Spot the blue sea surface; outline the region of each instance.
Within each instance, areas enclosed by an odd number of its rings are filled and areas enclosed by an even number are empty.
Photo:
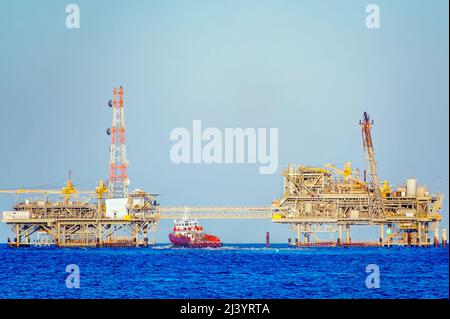
[[[273,245],[269,248],[255,244],[233,244],[217,249],[201,249],[171,248],[167,245],[158,245],[152,248],[41,248],[37,247],[23,248],[9,248],[4,245],[0,246],[0,298],[211,298],[288,298],[292,299],[313,298],[449,298],[449,249],[441,248],[290,248],[285,245]],[[380,273],[380,288],[370,289],[366,288],[366,267],[370,264],[378,265]],[[80,272],[80,288],[66,288],[66,267],[70,264],[78,265]]]

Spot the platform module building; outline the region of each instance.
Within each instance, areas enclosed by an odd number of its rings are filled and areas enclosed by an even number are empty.
[[[19,201],[14,205],[14,210],[3,212],[2,221],[12,227],[14,238],[8,238],[8,244],[13,247],[54,245],[58,247],[103,247],[148,246],[148,233],[154,231],[159,219],[159,208],[155,198],[150,194],[137,190],[119,203],[110,203],[111,199],[106,199],[104,204],[100,198],[95,199],[93,196],[83,197],[74,196],[69,199],[55,200],[48,197],[57,193],[49,194],[44,191],[42,199],[32,200],[28,199]]]
[[[443,198],[441,194],[431,195],[425,186],[415,187],[416,179],[408,180],[406,186],[399,186],[395,191],[386,185],[382,187],[383,215],[375,218],[370,213],[370,203],[373,197],[373,192],[367,190],[365,183],[354,178],[344,179],[332,171],[322,168],[290,165],[284,171],[284,195],[273,202],[273,221],[277,223],[287,223],[292,225],[297,232],[296,242],[299,246],[303,244],[312,245],[313,241],[320,245],[351,245],[350,225],[377,225],[380,229],[379,243],[352,243],[356,245],[372,244],[387,245],[430,245],[429,230],[434,231],[433,242],[435,245],[439,237],[439,223],[441,219],[440,211]],[[337,241],[325,241],[317,236],[318,232],[333,233],[337,232]],[[345,238],[342,237],[345,230]]]

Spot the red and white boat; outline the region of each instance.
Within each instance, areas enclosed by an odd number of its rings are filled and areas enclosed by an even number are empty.
[[[216,236],[204,233],[203,231],[203,227],[199,225],[197,220],[190,217],[189,211],[190,210],[186,209],[183,218],[174,220],[173,232],[169,234],[169,238],[174,247],[178,247],[201,248],[210,247],[217,248],[222,246],[221,240]]]

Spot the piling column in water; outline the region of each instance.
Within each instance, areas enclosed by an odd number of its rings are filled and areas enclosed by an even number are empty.
[[[338,226],[338,235],[337,244],[339,247],[342,243],[342,226],[340,223]]]
[[[420,222],[418,222],[418,226],[417,239],[417,245],[420,246],[421,246],[422,240],[422,226]]]
[[[103,244],[102,239],[102,223],[99,222],[97,226],[98,228],[97,238],[97,242],[99,247],[102,247]]]
[[[309,234],[310,233],[304,235],[304,242],[305,244],[309,244],[309,238],[310,240]]]
[[[59,246],[60,245],[61,231],[61,224],[59,223],[57,223],[56,230],[55,242],[56,246]]]
[[[266,247],[269,248],[270,246],[270,233],[268,232],[266,232]]]
[[[387,235],[388,239],[387,237],[388,248],[389,247],[391,246],[392,236],[391,238],[392,230],[392,224],[388,224]]]
[[[143,235],[143,243],[144,247],[148,247],[149,246],[148,241],[148,235],[147,230],[144,230]]]
[[[26,229],[25,232],[25,242],[26,244],[30,244],[30,240],[29,229]]]
[[[383,246],[384,238],[384,224],[380,224],[379,229],[379,242],[380,246]]]
[[[434,224],[434,247],[438,247],[439,245],[439,224],[440,223],[436,222]]]
[[[66,242],[66,228],[67,227],[63,226],[61,232],[61,234],[60,241],[64,243]]]
[[[16,231],[16,247],[19,247],[20,243],[20,238],[19,225],[16,225],[15,229]]]
[[[139,247],[139,227],[137,223],[136,223],[134,232],[134,236],[135,246],[138,247]]]
[[[351,240],[350,233],[350,226],[348,223],[346,226],[346,244],[350,244]]]
[[[447,229],[442,229],[442,247],[444,247],[445,248],[447,244]]]

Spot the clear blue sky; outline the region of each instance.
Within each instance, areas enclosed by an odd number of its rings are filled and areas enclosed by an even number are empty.
[[[366,166],[358,123],[363,111],[368,111],[376,122],[373,131],[380,178],[396,185],[412,175],[432,191],[445,193],[444,224],[448,229],[449,163],[449,82],[448,1],[185,1],[10,1],[0,3],[0,107],[2,123],[0,127],[0,189],[47,184],[64,180],[70,168],[79,187],[92,188],[95,180],[108,177],[108,139],[105,130],[111,123],[111,112],[105,103],[111,98],[113,86],[123,85],[125,89],[127,140],[131,186],[162,194],[161,205],[269,205],[282,191],[281,170],[273,175],[259,175],[256,165],[175,165],[170,160],[170,131],[176,127],[191,127],[193,119],[200,119],[206,127],[279,127],[279,164],[283,167],[289,163],[314,165],[341,164],[348,160],[362,169]],[[212,233],[219,234],[225,242],[263,242],[266,231],[270,231],[274,242],[285,242],[290,235],[288,227],[265,221],[204,221],[203,225]],[[365,27],[365,6],[369,3],[379,4],[381,11],[381,28],[373,31]],[[79,4],[81,12],[81,29],[75,30],[65,28],[65,6],[70,3]],[[376,229],[359,228],[353,231],[353,239],[376,237]],[[157,241],[166,241],[172,222],[161,222]],[[9,210],[13,203],[12,196],[0,195],[0,210]],[[0,227],[0,241],[5,241],[10,231],[3,223]]]

